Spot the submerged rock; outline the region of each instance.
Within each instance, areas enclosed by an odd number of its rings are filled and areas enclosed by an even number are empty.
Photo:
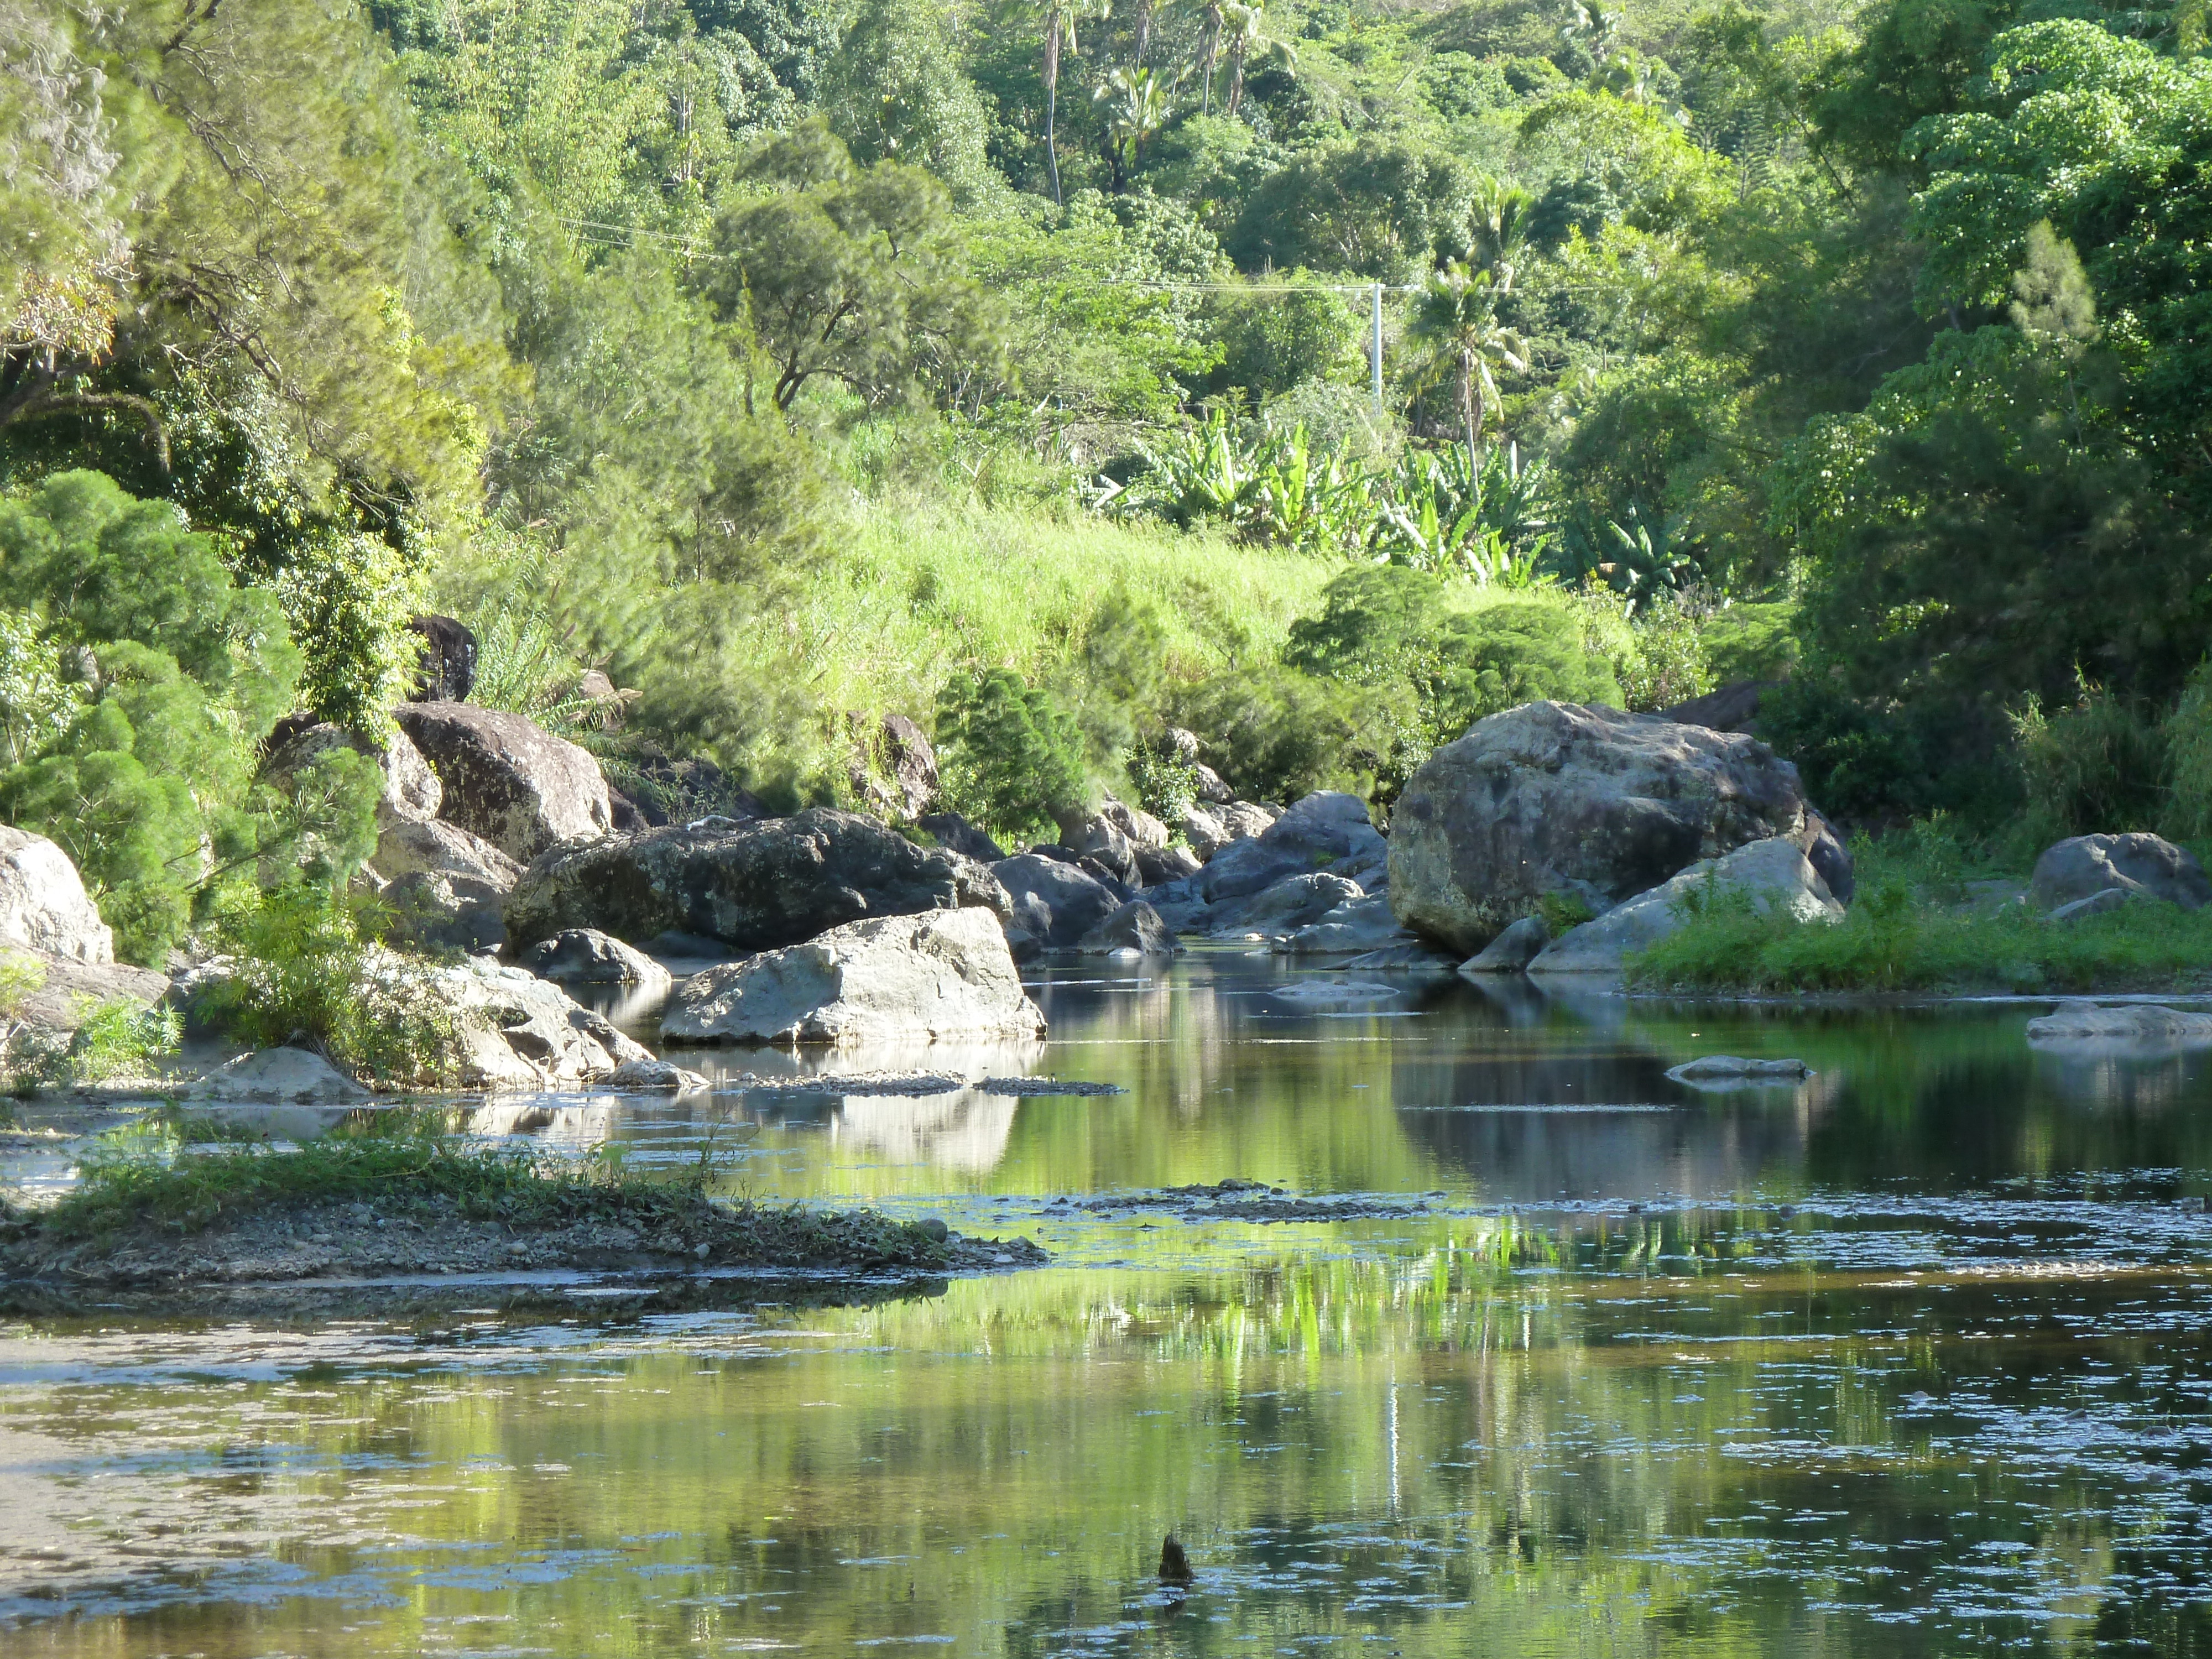
[[[2181,1046],[2212,1043],[2212,1013],[2180,1010],[2157,1004],[2101,1005],[2089,1002],[2069,1002],[2048,1015],[2028,1021],[2027,1036],[2034,1044],[2100,1043],[2148,1043]]]
[[[1703,1056],[1669,1069],[1665,1075],[1670,1079],[1690,1086],[1726,1087],[1755,1084],[1796,1083],[1812,1075],[1812,1070],[1802,1060],[1749,1058],[1724,1054]]]
[[[680,1093],[697,1092],[711,1087],[710,1080],[702,1075],[662,1059],[647,1059],[625,1061],[605,1079],[608,1086],[622,1090],[672,1091]]]
[[[1788,836],[1806,844],[1816,837],[1795,767],[1753,738],[1600,707],[1537,702],[1478,721],[1462,738],[1437,750],[1415,773],[1396,805],[1389,845],[1389,891],[1398,915],[1411,927],[1470,957],[1551,892],[1570,893],[1601,914],[1665,882],[1687,866],[1754,842]]]
[[[661,1026],[664,1039],[679,1042],[798,1045],[837,1045],[888,1040],[1036,1037],[1044,1031],[1044,1017],[1022,988],[1005,936],[994,917],[979,909],[960,909],[845,924],[805,943],[704,970],[680,987]]]
[[[2031,878],[2030,898],[2038,908],[2051,911],[2116,888],[2126,896],[2168,902],[2193,912],[2212,901],[2212,883],[2193,854],[2154,834],[2077,836],[2053,845],[2039,856]]]
[[[525,946],[570,928],[589,927],[632,941],[676,933],[716,939],[743,951],[781,948],[856,920],[974,906],[1006,915],[1006,895],[988,869],[947,848],[924,848],[871,818],[817,807],[789,817],[752,821],[704,820],[553,852],[532,863],[508,899],[506,914],[510,938]]]
[[[611,805],[605,780],[589,751],[546,732],[522,715],[453,702],[401,704],[394,717],[438,776],[442,793],[441,817],[489,841],[510,857],[523,863],[564,843],[596,840],[613,832]]]
[[[96,965],[113,963],[112,936],[69,856],[52,840],[12,826],[0,825],[0,944],[21,946],[34,953]]]
[[[1803,923],[1840,922],[1844,913],[1802,850],[1786,838],[1776,837],[1744,846],[1722,858],[1698,861],[1667,882],[1563,934],[1529,961],[1526,971],[1534,976],[1547,974],[1620,974],[1627,953],[1647,948],[1681,927],[1707,889],[1742,893],[1759,915],[1780,911]]]

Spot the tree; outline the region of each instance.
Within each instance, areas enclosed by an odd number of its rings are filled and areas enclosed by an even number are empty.
[[[1045,141],[1049,176],[1055,205],[1064,204],[1056,149],[1057,89],[1063,52],[1073,55],[1079,51],[1076,30],[1079,21],[1105,17],[1109,12],[1111,0],[1017,0],[1018,8],[1030,18],[1042,31],[1042,78],[1046,98]]]
[[[992,310],[966,274],[945,188],[921,169],[889,160],[860,168],[826,125],[817,119],[763,143],[749,155],[714,225],[713,254],[700,285],[721,321],[756,334],[773,368],[772,403],[787,412],[811,378],[828,373],[874,404],[915,378],[924,352],[946,349],[966,333],[993,331]]]
[[[1289,43],[1267,33],[1264,0],[1226,0],[1223,11],[1231,71],[1227,113],[1234,117],[1242,100],[1248,58],[1256,56],[1275,58],[1287,64],[1295,64],[1295,50]]]
[[[1414,323],[1415,336],[1431,343],[1432,370],[1454,374],[1470,467],[1480,467],[1479,442],[1486,413],[1491,405],[1503,406],[1494,375],[1500,369],[1521,374],[1528,368],[1528,347],[1519,333],[1498,319],[1498,303],[1510,288],[1510,273],[1501,278],[1494,269],[1473,270],[1462,262],[1452,261],[1437,274],[1421,301]]]
[[[1118,195],[1126,189],[1128,175],[1138,166],[1144,143],[1162,131],[1172,112],[1166,90],[1152,70],[1115,69],[1094,94],[1094,101],[1105,111],[1104,148],[1111,171],[1114,192]]]

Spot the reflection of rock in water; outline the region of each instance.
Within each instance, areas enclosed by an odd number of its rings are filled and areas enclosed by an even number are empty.
[[[1044,1050],[1041,1040],[869,1043],[818,1048],[710,1047],[682,1048],[681,1063],[705,1075],[715,1088],[727,1088],[746,1073],[763,1078],[803,1079],[816,1076],[884,1073],[926,1073],[977,1081],[992,1075],[1023,1076],[1033,1069]]]
[[[1527,1201],[1565,1196],[1728,1195],[1755,1184],[1767,1171],[1798,1165],[1809,1127],[1833,1097],[1839,1079],[1816,1075],[1792,1091],[1769,1091],[1758,1097],[1718,1097],[1682,1105],[1685,1091],[1665,1078],[1666,1057],[1614,1045],[1594,1031],[1580,1048],[1505,1048],[1488,1053],[1402,1051],[1393,1058],[1392,1089],[1399,1121],[1410,1139],[1468,1172],[1487,1198]]]
[[[590,1148],[606,1141],[612,1133],[619,1104],[612,1098],[538,1097],[490,1100],[470,1114],[467,1133],[483,1136],[527,1135],[562,1147]]]
[[[2106,1109],[2163,1109],[2202,1093],[2197,1081],[2204,1057],[2201,1049],[2182,1052],[2172,1049],[2080,1047],[2031,1048],[2035,1082],[2069,1102]]]
[[[918,1098],[888,1097],[848,1097],[840,1103],[830,1121],[832,1143],[855,1147],[897,1164],[923,1163],[943,1168],[983,1173],[995,1167],[1004,1156],[1019,1102],[965,1089],[957,1093]]]

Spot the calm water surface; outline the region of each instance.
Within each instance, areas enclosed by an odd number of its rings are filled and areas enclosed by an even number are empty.
[[[1315,1003],[1279,994],[1300,979],[1261,959],[1200,955],[1151,979],[1102,979],[1095,964],[1042,972],[1054,1038],[1040,1053],[964,1056],[978,1076],[1032,1073],[1122,1085],[1116,1096],[875,1097],[723,1090],[676,1103],[574,1096],[494,1109],[483,1126],[670,1163],[718,1148],[731,1192],[812,1203],[859,1200],[1044,1243],[1054,1267],[825,1305],[786,1290],[764,1306],[724,1285],[656,1301],[606,1285],[462,1285],[438,1307],[380,1316],[151,1322],[124,1311],[19,1317],[0,1330],[0,1651],[9,1656],[807,1653],[1575,1655],[2212,1653],[2211,1066],[2203,1054],[2062,1062],[2029,1052],[2024,1006],[1842,1012],[1496,997],[1468,987]],[[1085,1199],[1236,1176],[1315,1194],[1393,1194],[1400,1215],[1258,1225]],[[1667,1081],[1668,1066],[1713,1051],[1802,1057],[1817,1074],[1799,1087],[1700,1096]],[[1171,1596],[1150,1576],[1169,1529],[1189,1545],[1199,1582]],[[767,1060],[720,1056],[724,1081]]]

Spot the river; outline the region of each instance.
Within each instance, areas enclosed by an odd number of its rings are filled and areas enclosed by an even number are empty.
[[[459,1284],[365,1315],[16,1311],[0,1331],[0,1652],[12,1656],[516,1655],[946,1652],[962,1655],[1807,1656],[2212,1652],[2212,1073],[2203,1053],[2062,1059],[2030,1049],[2026,1004],[1895,1009],[1735,1008],[1443,988],[1286,999],[1300,975],[1267,958],[1200,952],[1145,975],[1064,963],[1037,974],[1052,1039],[991,1069],[1119,1085],[1121,1094],[866,1096],[730,1087],[760,1055],[711,1056],[721,1088],[675,1102],[575,1096],[501,1105],[483,1127],[579,1146],[611,1139],[635,1167],[714,1158],[724,1190],[770,1201],[865,1202],[1045,1245],[1049,1268],[859,1294],[723,1280],[658,1294],[614,1283]],[[1232,1176],[1379,1212],[1263,1224],[1131,1195]],[[1669,1066],[1713,1052],[1803,1059],[1814,1075],[1793,1085],[1701,1094],[1668,1080]],[[1169,1531],[1196,1568],[1187,1591],[1155,1577]]]

